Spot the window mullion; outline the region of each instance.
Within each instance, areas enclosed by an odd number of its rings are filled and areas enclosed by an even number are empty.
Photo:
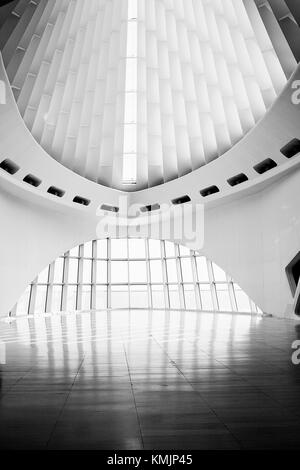
[[[165,302],[165,308],[169,309],[170,307],[170,299],[168,285],[168,280],[167,269],[166,258],[165,241],[161,241],[161,251],[162,255],[161,258],[163,277],[164,292]]]
[[[197,269],[196,258],[195,252],[191,252],[191,260],[193,277],[194,289],[196,302],[196,306],[197,310],[202,310],[202,302],[200,293],[200,289],[198,279]]]
[[[48,285],[47,289],[46,306],[46,312],[51,312],[53,309],[53,286],[54,278],[55,260],[54,262],[50,264],[48,275]]]
[[[219,310],[219,305],[217,296],[216,285],[214,278],[212,263],[211,261],[207,260],[207,264],[209,279],[211,292],[214,310],[217,311]]]
[[[180,245],[176,244],[175,245],[176,266],[177,272],[178,287],[180,302],[180,307],[181,309],[185,309],[185,299],[183,283],[182,269],[181,262],[181,258],[180,253],[179,246]]]
[[[110,309],[111,307],[111,241],[108,237],[107,242],[107,259],[108,257],[107,264],[107,308]]]
[[[82,304],[83,278],[83,269],[84,245],[80,245],[79,250],[79,260],[78,264],[77,281],[77,298],[76,307],[77,311],[82,309]]]
[[[151,280],[150,261],[149,241],[147,240],[149,239],[145,239],[146,259],[147,282],[148,302],[148,308],[152,309],[153,307],[152,289]]]

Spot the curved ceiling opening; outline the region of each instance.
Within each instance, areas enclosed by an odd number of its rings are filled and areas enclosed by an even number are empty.
[[[63,311],[115,309],[170,309],[259,313],[260,311],[241,288],[223,270],[200,254],[172,242],[148,239],[106,239],[92,241],[71,250],[57,259],[37,276],[26,290],[12,312],[12,316],[21,316],[29,314],[52,313]]]
[[[22,117],[37,142],[55,159],[75,172],[99,184],[129,191],[150,187],[178,178],[212,161],[223,154],[239,141],[260,119],[278,96],[296,65],[296,60],[284,34],[277,23],[276,11],[266,2],[234,0],[51,0],[21,0],[13,3],[6,21],[0,23],[0,46],[9,79]],[[286,3],[282,1],[281,14],[285,18],[294,18]]]

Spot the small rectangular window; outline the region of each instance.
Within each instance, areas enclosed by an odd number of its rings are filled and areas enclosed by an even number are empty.
[[[244,182],[248,181],[248,177],[243,173],[237,175],[233,177],[232,177],[227,180],[228,184],[233,187],[237,185],[242,184]]]
[[[11,175],[13,175],[19,171],[20,169],[20,167],[11,160],[10,159],[6,159],[0,163],[0,168],[2,169]]]
[[[65,195],[65,191],[56,187],[52,186],[48,189],[47,193],[48,191],[48,193],[60,198],[64,196]]]
[[[296,139],[293,139],[287,144],[282,148],[281,148],[280,152],[287,158],[291,158],[299,153],[300,153],[300,140],[295,138]]]
[[[105,204],[104,203],[101,207],[101,210],[108,211],[115,213],[118,213],[119,212],[119,208],[117,207],[112,206]]]
[[[265,172],[269,171],[277,166],[276,162],[271,159],[267,159],[254,166],[254,170],[258,173],[260,174],[264,174]]]
[[[206,197],[214,194],[219,192],[219,188],[217,186],[213,185],[213,186],[208,187],[200,191],[200,194],[204,197]]]
[[[160,209],[160,205],[158,204],[152,204],[154,205],[148,205],[143,207],[142,206],[140,210],[144,213],[149,212],[156,211]]]
[[[73,200],[74,203],[80,204],[84,206],[88,206],[89,205],[91,201],[88,199],[78,196],[76,196]]]
[[[191,201],[190,197],[187,195],[183,195],[185,196],[182,196],[178,198],[172,200],[172,204],[174,205],[178,205],[187,203]]]
[[[26,183],[34,187],[39,187],[41,185],[42,181],[38,178],[35,176],[31,174],[30,174],[26,176],[24,176],[26,177],[22,180]]]

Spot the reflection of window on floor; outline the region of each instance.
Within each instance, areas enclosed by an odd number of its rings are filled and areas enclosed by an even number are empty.
[[[66,253],[41,272],[27,289],[13,311],[13,315],[22,315],[36,313],[81,310],[115,308],[152,308],[161,309],[168,308],[177,309],[234,311],[247,312],[258,312],[257,308],[239,286],[216,265],[197,253],[176,244],[155,240],[131,239],[110,239],[90,242],[75,248]]]

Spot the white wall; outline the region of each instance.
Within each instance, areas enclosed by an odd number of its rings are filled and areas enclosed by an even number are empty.
[[[29,284],[43,268],[71,247],[91,238],[95,237],[95,224],[94,220],[88,220],[73,213],[62,212],[54,208],[50,209],[42,205],[26,202],[21,194],[17,196],[4,190],[2,185],[0,189],[0,211],[1,217],[0,228],[0,316],[6,315],[14,305]]]
[[[286,316],[293,317],[292,311],[293,299],[285,272],[285,268],[298,252],[300,248],[300,168],[279,180],[260,192],[223,206],[219,206],[206,212],[205,239],[204,251],[208,258],[212,259],[234,278],[247,293],[261,308],[264,312],[274,314],[281,317]]]

